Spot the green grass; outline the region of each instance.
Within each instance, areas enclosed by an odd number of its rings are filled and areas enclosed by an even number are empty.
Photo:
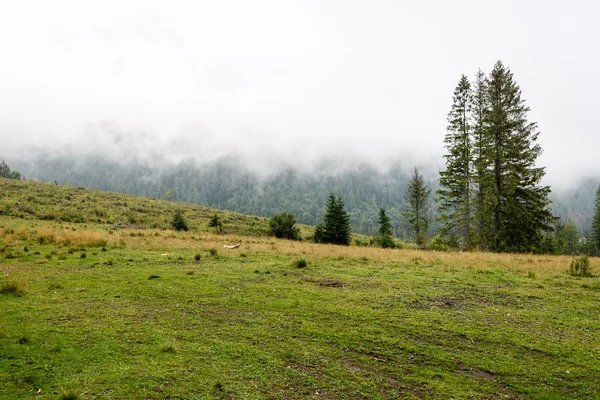
[[[599,279],[569,276],[570,257],[432,252],[320,245],[280,240],[249,234],[253,217],[236,217],[243,236],[214,234],[200,215],[185,233],[156,229],[110,229],[104,223],[51,221],[0,216],[0,285],[15,281],[24,290],[20,296],[9,290],[0,292],[0,399],[78,398],[83,399],[164,398],[199,399],[283,399],[316,398],[330,399],[447,398],[596,398],[600,390],[600,328]],[[600,259],[590,258],[593,273],[599,269]],[[241,243],[240,249],[223,249],[223,244]],[[296,268],[298,260],[306,260],[307,268]],[[83,191],[94,200],[101,192]],[[128,204],[151,200],[127,198]]]

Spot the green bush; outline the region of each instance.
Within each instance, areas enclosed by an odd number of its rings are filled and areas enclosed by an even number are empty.
[[[299,240],[300,236],[300,232],[299,228],[295,226],[296,222],[295,214],[285,211],[278,214],[272,216],[269,220],[269,225],[271,234],[278,238],[293,240]]]
[[[588,256],[585,255],[577,259],[573,259],[570,266],[570,272],[569,270],[571,276],[588,277],[592,277],[591,269],[589,261]]]
[[[392,236],[388,235],[384,235],[382,236],[378,236],[373,239],[373,244],[380,247],[387,248],[395,248],[399,247],[397,243],[394,240]]]
[[[427,249],[429,250],[440,251],[448,251],[450,247],[445,239],[442,235],[437,234],[433,236],[432,237],[427,245]]]
[[[299,259],[295,261],[294,261],[293,265],[297,268],[306,268],[308,265],[307,261],[304,259]]]

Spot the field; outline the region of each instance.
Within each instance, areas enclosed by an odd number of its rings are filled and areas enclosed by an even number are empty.
[[[574,278],[567,273],[571,257],[474,253],[449,253],[400,249],[390,250],[355,246],[345,247],[279,240],[266,236],[266,222],[261,218],[213,210],[198,206],[38,183],[0,180],[0,349],[0,399],[265,399],[356,399],[453,398],[530,399],[597,398],[600,388],[600,259],[591,258],[593,278]],[[192,229],[186,233],[166,229],[175,209],[181,208]],[[225,221],[225,235],[217,234],[207,223],[215,212]],[[223,245],[242,243],[238,249],[224,249]]]

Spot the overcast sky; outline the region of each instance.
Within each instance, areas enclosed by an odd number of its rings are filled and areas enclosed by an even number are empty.
[[[600,177],[600,160],[596,157],[600,144],[600,25],[597,21],[600,9],[595,1],[377,1],[259,1],[55,1],[0,0],[0,136],[6,159],[22,153],[26,145],[43,145],[53,149],[84,142],[74,148],[111,150],[115,131],[127,134],[119,143],[133,153],[164,146],[175,157],[192,156],[207,159],[235,148],[265,158],[274,151],[301,167],[321,154],[352,155],[367,160],[401,158],[416,164],[441,163],[442,143],[454,88],[463,72],[472,78],[479,67],[488,73],[498,58],[511,69],[531,110],[530,119],[538,122],[548,184],[565,183],[582,174]]]

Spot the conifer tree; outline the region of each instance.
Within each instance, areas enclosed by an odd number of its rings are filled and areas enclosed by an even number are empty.
[[[476,228],[474,238],[480,249],[486,249],[486,234],[488,225],[485,210],[485,193],[484,178],[486,166],[489,164],[486,158],[489,146],[486,135],[484,118],[488,107],[487,86],[487,80],[483,71],[479,69],[475,76],[475,81],[472,90],[471,120],[473,149],[472,154],[475,170],[475,174],[473,180],[475,183],[475,192],[473,204],[475,223]]]
[[[188,231],[188,227],[187,223],[184,218],[183,213],[180,209],[177,209],[171,222],[172,227],[176,230],[181,231]]]
[[[393,232],[392,231],[392,226],[390,220],[390,219],[386,214],[384,209],[380,207],[379,213],[379,217],[378,221],[379,225],[379,232],[380,236],[392,236]]]
[[[392,226],[389,218],[386,214],[384,209],[380,207],[379,213],[379,217],[378,221],[379,225],[379,236],[376,241],[381,247],[388,248],[392,248],[397,247],[392,237],[393,233]]]
[[[594,214],[592,222],[592,240],[595,246],[595,254],[600,256],[600,185],[596,192],[594,204]]]
[[[327,200],[325,205],[326,209],[323,218],[323,225],[318,225],[315,234],[315,241],[325,243],[348,245],[350,244],[351,235],[350,218],[345,206],[344,200],[338,195],[331,193]]]
[[[208,226],[216,228],[217,233],[222,233],[223,224],[222,223],[219,216],[216,214],[214,214],[211,218]]]
[[[425,243],[430,218],[428,213],[429,209],[428,198],[430,192],[425,185],[423,177],[419,173],[417,168],[415,168],[409,180],[409,184],[405,199],[407,202],[407,209],[403,212],[403,216],[410,229],[414,231],[417,244],[421,245]]]
[[[527,114],[530,110],[521,97],[521,90],[514,81],[512,72],[499,61],[495,65],[488,79],[487,94],[489,104],[484,115],[484,136],[489,146],[483,159],[486,163],[479,178],[485,188],[485,205],[481,212],[490,216],[491,229],[488,239],[490,248],[495,251],[533,251],[538,249],[543,237],[542,231],[550,231],[553,218],[549,210],[548,194],[551,188],[539,185],[545,173],[543,167],[537,167],[536,162],[541,153],[541,148],[537,142],[539,134],[536,123],[527,121]]]
[[[466,76],[463,74],[453,94],[453,102],[448,117],[447,133],[444,140],[447,153],[444,157],[446,161],[446,169],[440,172],[440,184],[441,188],[438,192],[440,205],[441,218],[445,225],[443,229],[446,232],[458,233],[462,240],[463,247],[469,249],[471,245],[472,200],[473,158],[473,147],[471,133],[471,115],[472,101],[471,84]]]

